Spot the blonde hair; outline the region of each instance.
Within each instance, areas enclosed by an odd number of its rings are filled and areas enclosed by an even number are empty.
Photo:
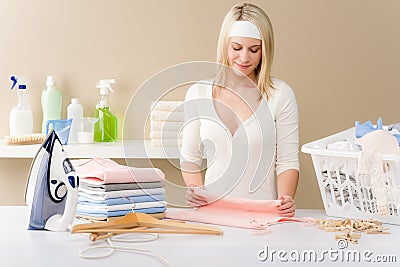
[[[274,49],[274,40],[272,24],[267,14],[262,9],[255,5],[248,3],[241,3],[232,7],[225,17],[220,31],[217,49],[217,63],[219,63],[216,78],[216,82],[221,85],[225,83],[226,74],[225,71],[228,64],[228,58],[227,51],[229,38],[228,37],[228,33],[235,21],[242,20],[248,21],[256,25],[260,32],[262,40],[261,50],[262,54],[261,61],[255,70],[256,72],[257,85],[260,91],[261,95],[266,95],[267,99],[270,97],[270,88],[274,88],[271,75],[271,71]]]

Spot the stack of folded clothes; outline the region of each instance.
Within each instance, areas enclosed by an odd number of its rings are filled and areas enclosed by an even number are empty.
[[[157,218],[163,218],[166,210],[165,195],[164,173],[160,169],[154,168],[138,168],[121,165],[110,159],[100,158],[94,158],[92,159],[83,159],[71,161],[80,179],[80,184],[78,190],[78,203],[76,213],[76,217],[92,220],[107,220],[124,215],[131,212],[149,214]]]
[[[150,133],[151,145],[155,147],[161,147],[181,146],[181,141],[182,137],[180,131],[183,125],[184,121],[184,108],[183,110],[184,102],[182,101],[153,101],[151,104],[150,121],[151,119],[151,129]]]

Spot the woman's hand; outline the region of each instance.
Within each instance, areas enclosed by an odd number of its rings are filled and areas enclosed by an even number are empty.
[[[186,193],[186,201],[189,206],[196,207],[207,205],[208,203],[205,198],[194,193],[194,189],[193,185],[190,185],[187,190]]]
[[[280,206],[278,206],[278,212],[281,216],[286,217],[293,217],[295,213],[296,206],[292,197],[288,195],[285,195],[281,197],[278,199],[283,201],[282,202]]]

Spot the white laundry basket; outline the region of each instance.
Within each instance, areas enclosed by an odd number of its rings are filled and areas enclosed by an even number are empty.
[[[378,215],[376,196],[374,194],[374,189],[366,182],[358,176],[358,159],[361,151],[342,151],[328,150],[326,145],[341,141],[349,141],[351,142],[355,140],[355,127],[349,129],[335,134],[303,145],[301,151],[311,155],[326,214],[334,217],[364,219],[376,219],[386,223],[396,224],[400,225],[400,163],[398,155],[386,154],[382,154],[382,161],[386,171],[384,176],[390,180],[385,180],[386,200],[386,208],[387,212],[385,216]]]

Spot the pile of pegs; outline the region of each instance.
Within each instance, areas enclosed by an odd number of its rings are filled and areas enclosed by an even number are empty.
[[[358,241],[361,237],[361,233],[364,232],[368,234],[391,234],[387,232],[388,228],[384,228],[381,222],[374,220],[355,219],[333,220],[328,220],[316,219],[315,222],[319,229],[323,230],[327,232],[341,232],[341,234],[336,234],[335,236],[336,240],[343,239],[350,243],[358,244]]]

